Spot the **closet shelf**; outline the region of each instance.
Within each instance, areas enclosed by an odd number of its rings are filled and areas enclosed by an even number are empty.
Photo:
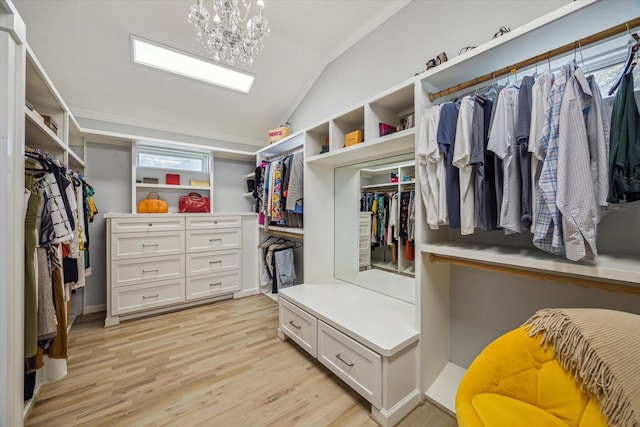
[[[171,189],[188,190],[208,192],[210,191],[210,187],[206,186],[177,185],[167,184],[160,184],[140,183],[136,183],[136,188],[159,189]]]
[[[248,193],[243,193],[243,196],[247,198],[253,199],[253,192],[246,192]]]
[[[245,175],[244,174],[243,179],[247,180],[256,178],[255,177],[255,172],[251,172],[251,173]]]
[[[86,167],[85,166],[84,160],[79,157],[73,150],[69,150],[68,153],[69,158],[68,162],[68,166],[72,169],[77,169],[78,167],[82,168]]]
[[[25,140],[26,144],[35,148],[48,149],[52,149],[66,151],[67,147],[65,143],[36,116],[34,112],[25,107],[26,124],[25,129]]]
[[[336,166],[351,164],[355,162],[372,160],[390,156],[409,153],[414,150],[415,140],[415,128],[410,128],[405,130],[393,133],[382,137],[366,140],[362,143],[330,151],[330,152],[312,156],[306,159],[306,163],[325,164]]]
[[[448,412],[455,417],[455,400],[458,388],[466,372],[465,368],[459,366],[449,361],[426,392],[426,397],[438,406]]]
[[[303,236],[304,234],[304,229],[302,228],[291,227],[281,226],[269,226],[267,231],[264,225],[260,224],[258,227],[261,229],[263,229],[267,232],[272,231],[280,232],[284,232],[298,235]]]
[[[538,274],[540,279],[547,280],[564,280],[568,282],[567,276],[576,276],[575,285],[582,279],[584,286],[596,287],[617,292],[627,292],[640,294],[640,257],[625,255],[599,255],[594,263],[582,262],[573,262],[561,257],[553,256],[535,248],[522,248],[478,243],[456,242],[446,242],[425,244],[418,246],[421,252],[436,255],[436,261],[438,256],[462,261],[461,264],[468,261],[470,267],[483,268],[483,265],[496,267],[490,269],[503,268],[505,273],[517,274],[518,270],[527,271]],[[595,280],[625,282],[620,285],[605,283],[600,284]]]

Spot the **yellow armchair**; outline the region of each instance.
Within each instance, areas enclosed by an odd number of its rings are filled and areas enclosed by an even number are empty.
[[[601,413],[598,402],[583,392],[572,375],[563,368],[554,357],[553,346],[549,345],[545,350],[540,344],[540,336],[530,337],[522,326],[500,337],[487,346],[472,363],[461,382],[456,399],[456,410],[459,427],[607,427],[606,418]]]

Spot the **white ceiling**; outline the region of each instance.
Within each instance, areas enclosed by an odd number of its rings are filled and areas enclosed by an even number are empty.
[[[134,64],[131,60],[129,38],[131,34],[206,58],[206,53],[195,38],[193,27],[187,21],[188,9],[196,0],[12,0],[27,25],[28,43],[75,116],[82,122],[83,118],[252,145],[266,145],[266,131],[285,122],[327,64],[400,9],[411,0],[265,0],[265,16],[269,19],[271,30],[263,53],[252,67],[239,67],[257,76],[251,94],[243,94]],[[205,5],[210,8],[210,0],[205,0]]]

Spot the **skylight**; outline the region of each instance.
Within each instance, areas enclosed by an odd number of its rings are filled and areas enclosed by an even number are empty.
[[[131,45],[133,62],[180,75],[249,94],[255,78],[251,75],[227,68],[170,48],[162,46],[135,36],[131,36]]]

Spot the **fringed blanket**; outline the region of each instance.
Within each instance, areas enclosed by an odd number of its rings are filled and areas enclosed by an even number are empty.
[[[538,332],[542,333],[541,345],[553,344],[555,357],[563,367],[573,374],[583,390],[596,397],[609,424],[613,427],[640,427],[640,316],[626,312],[598,309],[547,309],[539,311],[526,322],[525,326],[530,336],[535,336]]]

